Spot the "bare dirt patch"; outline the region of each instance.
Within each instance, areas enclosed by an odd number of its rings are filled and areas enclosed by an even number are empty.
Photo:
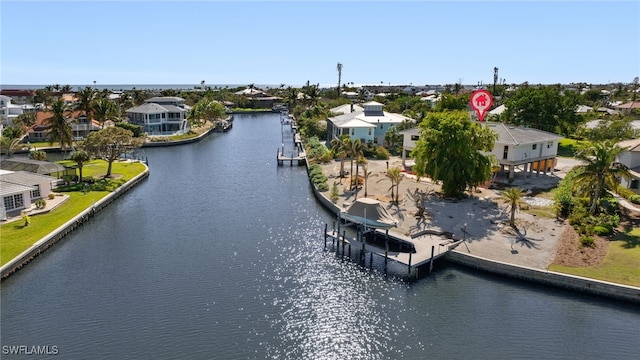
[[[552,263],[558,265],[576,267],[591,267],[599,265],[604,259],[607,253],[610,241],[605,238],[594,236],[594,247],[586,247],[581,245],[580,240],[580,236],[575,229],[571,225],[567,223],[564,228],[558,240],[555,256]]]

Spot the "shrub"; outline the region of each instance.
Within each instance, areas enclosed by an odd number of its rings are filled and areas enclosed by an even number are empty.
[[[55,194],[53,193],[49,193],[48,196],[49,199],[52,200],[55,198]]]
[[[580,239],[580,244],[584,247],[589,247],[594,248],[595,246],[595,240],[593,237],[589,236],[582,236]]]
[[[638,196],[635,192],[629,189],[622,186],[623,185],[618,185],[617,189],[616,190],[617,194],[628,200],[629,200],[634,196]]]
[[[606,227],[598,225],[597,225],[593,227],[593,233],[599,236],[605,236],[611,234],[612,230],[611,230]]]
[[[387,160],[390,158],[390,154],[388,150],[384,147],[383,146],[379,146],[376,148],[376,152],[375,157],[377,160]]]
[[[640,204],[640,195],[635,194],[629,197],[629,201],[630,201],[635,204]]]
[[[35,201],[36,208],[39,209],[44,209],[46,206],[46,201],[43,199],[39,199]]]
[[[336,181],[334,181],[331,190],[330,199],[334,204],[337,203],[337,202],[339,198],[339,190],[338,185]]]

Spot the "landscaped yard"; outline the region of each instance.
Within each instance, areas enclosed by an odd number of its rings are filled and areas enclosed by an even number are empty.
[[[575,267],[563,266],[552,264],[548,269],[553,271],[591,278],[639,287],[640,287],[640,228],[633,228],[628,232],[616,235],[609,245],[607,253],[604,260],[599,265],[588,267]]]
[[[0,264],[3,265],[49,233],[53,231],[96,202],[110,193],[106,191],[87,191],[85,195],[83,191],[64,192],[69,195],[69,199],[51,212],[31,216],[31,224],[25,227],[22,220],[0,225]],[[144,171],[145,166],[137,162],[113,162],[112,174],[127,181]],[[102,160],[94,160],[83,167],[83,177],[100,177],[106,173],[107,163]]]

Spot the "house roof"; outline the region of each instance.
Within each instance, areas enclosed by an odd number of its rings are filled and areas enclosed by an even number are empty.
[[[387,124],[399,124],[406,120],[411,120],[411,119],[400,114],[397,114],[385,112],[376,112],[372,113],[365,111],[353,111],[355,112],[348,113],[334,117],[329,119],[333,124],[339,127],[345,127],[345,123],[353,119],[356,119],[372,124],[382,123]]]
[[[490,115],[499,115],[506,111],[506,106],[503,104],[499,106],[490,111],[489,112]]]
[[[629,102],[622,104],[619,105],[615,108],[620,109],[640,109],[640,102],[638,101],[631,101],[633,102]]]
[[[65,171],[65,167],[61,165],[56,163],[25,158],[11,158],[9,159],[4,159],[0,164],[0,168],[5,170],[18,171],[26,171],[39,174],[46,174],[44,175]]]
[[[41,174],[24,171],[18,171],[14,172],[12,171],[6,173],[0,174],[0,180],[8,182],[27,186],[34,185],[41,183],[44,181],[57,181],[57,179],[53,177]]]
[[[168,102],[183,102],[184,100],[183,98],[179,97],[174,97],[169,96],[165,97],[153,97],[146,100],[145,99],[145,103],[149,103]]]
[[[640,151],[640,139],[630,139],[632,140],[627,140],[621,141],[616,144],[619,147],[631,152],[636,152]]]
[[[560,139],[564,137],[552,133],[530,128],[525,128],[512,126],[501,123],[497,123],[487,122],[487,125],[498,134],[498,138],[495,143],[510,145],[530,144],[542,141],[550,141]]]
[[[375,125],[369,123],[365,121],[358,119],[350,119],[346,121],[339,124],[336,124],[337,127],[342,128],[375,128]]]
[[[364,103],[363,106],[384,106],[384,104],[374,101],[371,101]]]
[[[357,104],[344,104],[330,109],[330,112],[338,114],[344,114],[351,113],[351,106],[353,106],[353,112],[358,111],[363,111],[364,109],[363,107]]]
[[[0,196],[7,196],[22,193],[29,191],[36,190],[36,188],[32,186],[28,186],[5,181],[0,178]]]
[[[420,130],[419,127],[415,127],[407,129],[398,132],[401,134],[418,135],[419,135]]]

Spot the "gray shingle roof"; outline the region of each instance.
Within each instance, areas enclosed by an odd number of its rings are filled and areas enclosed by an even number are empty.
[[[0,196],[7,196],[26,192],[27,191],[36,190],[36,188],[32,186],[28,186],[5,181],[0,179]]]
[[[501,123],[495,123],[487,122],[487,125],[498,134],[498,139],[495,143],[511,145],[531,144],[543,141],[549,141],[561,139],[564,137],[555,134],[531,128],[525,128],[512,126]]]

